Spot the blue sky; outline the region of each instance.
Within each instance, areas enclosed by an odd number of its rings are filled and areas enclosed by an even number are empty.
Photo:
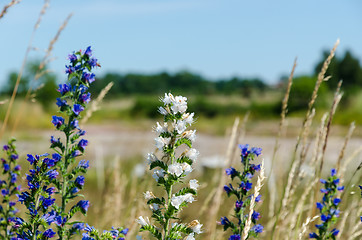
[[[49,67],[58,75],[62,76],[68,53],[91,45],[102,66],[98,74],[111,71],[123,73],[128,72],[151,73],[166,71],[172,72],[187,69],[212,79],[226,78],[237,75],[243,77],[259,77],[271,83],[277,82],[281,75],[289,74],[294,58],[298,57],[297,74],[311,73],[316,62],[320,60],[323,49],[330,49],[338,37],[341,42],[336,54],[343,54],[346,49],[350,49],[357,58],[362,59],[362,1],[358,0],[343,1],[337,0],[307,0],[301,1],[279,0],[274,1],[266,0],[245,1],[241,0],[142,0],[77,0],[53,0],[35,36],[33,46],[40,50],[30,53],[30,59],[40,58],[60,26],[69,13],[75,13],[55,46],[53,53],[54,60]],[[9,72],[20,68],[32,30],[43,4],[41,0],[24,0],[19,4],[12,7],[4,18],[0,20],[0,51],[2,58],[0,66],[0,82],[5,80]],[[1,7],[10,0],[1,2]]]

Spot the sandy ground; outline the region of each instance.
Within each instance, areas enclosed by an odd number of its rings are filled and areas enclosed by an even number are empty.
[[[154,143],[155,133],[151,131],[137,130],[129,130],[116,125],[87,125],[84,129],[88,132],[85,138],[89,140],[89,144],[85,158],[91,161],[94,160],[103,162],[103,159],[113,159],[118,156],[122,159],[128,159],[134,157],[140,158],[148,153],[155,150]],[[197,167],[206,166],[210,167],[223,166],[227,148],[229,137],[215,136],[204,134],[197,134],[197,138],[194,147],[199,150],[200,154]],[[34,137],[34,140],[29,140],[23,141],[20,137],[17,143],[19,152],[24,154],[29,153],[39,154],[49,151],[48,149],[50,136],[56,132],[47,129],[46,131],[35,131],[29,134]],[[249,145],[263,148],[263,157],[266,163],[266,167],[269,168],[275,143],[275,137],[271,136],[256,136],[245,134],[247,135],[237,143],[244,144],[248,143]],[[290,159],[295,147],[296,138],[281,138],[279,152],[276,161],[276,166],[278,170],[288,169]],[[331,165],[337,160],[344,141],[343,137],[337,137],[331,136],[328,141],[328,145],[326,151],[326,166]],[[347,158],[357,149],[362,146],[362,138],[352,138],[350,141],[346,151],[345,158]],[[361,161],[362,154],[358,154],[353,160],[348,168],[356,168]],[[310,153],[314,145],[313,140],[310,143]],[[235,156],[239,155],[235,152]]]

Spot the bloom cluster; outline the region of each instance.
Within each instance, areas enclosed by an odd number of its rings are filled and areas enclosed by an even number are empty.
[[[331,176],[329,176],[327,180],[321,179],[320,182],[325,186],[320,190],[324,195],[321,202],[317,202],[316,207],[320,210],[322,223],[316,225],[317,229],[318,229],[318,233],[313,232],[309,234],[309,237],[320,240],[335,239],[339,232],[336,228],[330,229],[331,227],[336,221],[339,216],[340,211],[338,209],[339,204],[342,200],[340,198],[336,197],[337,193],[344,190],[344,186],[338,186],[340,179],[336,175],[336,170],[332,168],[331,172]]]
[[[56,103],[62,116],[52,116],[52,122],[55,128],[62,133],[60,137],[51,136],[50,143],[50,148],[56,152],[52,154],[34,155],[28,154],[27,160],[32,165],[26,178],[28,189],[18,195],[19,201],[26,206],[29,219],[26,221],[20,218],[14,218],[14,225],[18,239],[48,239],[58,235],[58,239],[71,239],[73,235],[78,234],[84,231],[82,240],[100,239],[123,239],[129,230],[119,228],[99,235],[94,228],[87,226],[81,221],[74,221],[73,216],[78,212],[86,214],[90,205],[88,200],[79,200],[75,203],[70,204],[74,199],[83,196],[78,192],[84,187],[85,179],[84,175],[89,167],[89,160],[79,160],[88,144],[87,140],[83,138],[85,131],[80,128],[79,121],[82,112],[91,99],[88,90],[91,83],[95,80],[95,75],[90,71],[95,67],[99,66],[96,59],[92,57],[91,46],[84,51],[79,51],[69,55],[70,65],[66,66],[66,72],[68,76],[68,83],[59,85],[58,91],[60,95]]]
[[[83,233],[82,238],[82,240],[125,240],[125,238],[128,232],[128,229],[118,228],[116,229],[112,227],[112,230],[108,231],[104,231],[104,232],[100,234],[97,229],[88,225],[87,224],[84,228],[85,233]]]
[[[255,158],[261,154],[262,149],[254,147],[250,149],[248,144],[244,145],[239,145],[241,152],[241,161],[243,165],[243,172],[239,172],[239,171],[232,167],[226,169],[226,174],[231,177],[232,181],[236,178],[238,180],[235,186],[231,183],[223,187],[225,191],[229,197],[233,195],[236,197],[234,212],[234,217],[236,218],[237,222],[230,221],[227,217],[222,217],[219,224],[223,226],[225,231],[229,228],[231,229],[233,234],[229,238],[229,240],[233,240],[240,239],[248,218],[248,216],[245,212],[250,203],[253,196],[250,192],[252,188],[252,179],[255,173],[260,170],[261,166],[260,164],[255,164],[251,163]],[[263,226],[255,223],[262,217],[258,211],[253,211],[251,218],[254,225],[249,231],[249,235],[255,237],[263,231]],[[255,196],[255,202],[261,202],[261,195]]]
[[[15,215],[18,211],[15,207],[16,203],[13,198],[19,191],[20,186],[16,183],[21,169],[20,165],[17,165],[18,156],[14,142],[15,142],[15,139],[11,139],[6,146],[5,144],[2,149],[5,154],[4,158],[1,158],[2,165],[3,171],[3,175],[7,177],[4,179],[0,179],[1,198],[0,213],[0,237],[3,239],[8,239],[11,237],[15,237],[14,233],[11,228],[12,224],[15,220]]]
[[[164,122],[156,124],[155,131],[159,136],[155,138],[156,146],[162,153],[162,157],[160,159],[153,153],[148,154],[147,159],[150,166],[150,170],[153,170],[153,177],[156,181],[158,185],[163,187],[166,193],[166,197],[157,198],[152,192],[148,191],[144,194],[147,203],[152,211],[152,217],[164,231],[160,231],[159,227],[152,224],[149,219],[140,216],[137,221],[141,226],[140,231],[149,231],[156,239],[180,239],[184,237],[188,240],[193,240],[196,234],[200,234],[202,225],[196,219],[188,224],[179,223],[175,221],[171,222],[172,219],[177,219],[177,214],[189,203],[195,201],[196,192],[199,186],[197,179],[189,180],[188,186],[176,191],[172,187],[183,180],[193,170],[192,166],[200,153],[191,146],[195,140],[195,130],[186,130],[194,121],[194,113],[187,113],[187,98],[180,96],[173,96],[170,92],[161,99],[165,106],[159,107],[159,112],[164,116]]]

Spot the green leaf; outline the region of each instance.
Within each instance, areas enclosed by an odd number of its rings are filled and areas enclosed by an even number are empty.
[[[165,171],[166,171],[168,170],[168,166],[163,162],[159,160],[157,160],[152,162],[151,162],[150,166],[150,170],[155,169],[153,168],[159,167]]]
[[[182,145],[183,144],[187,145],[190,149],[192,147],[192,143],[190,139],[186,138],[181,138],[180,140],[179,138],[175,144],[175,146],[176,148]]]

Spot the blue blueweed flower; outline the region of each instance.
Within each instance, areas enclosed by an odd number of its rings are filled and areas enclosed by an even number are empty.
[[[200,234],[202,225],[196,219],[187,225],[174,221],[182,208],[195,201],[196,192],[199,185],[196,179],[189,180],[189,186],[183,188],[176,192],[173,187],[180,182],[193,170],[192,166],[198,155],[198,151],[191,146],[195,140],[195,130],[186,130],[193,122],[194,113],[186,113],[187,107],[187,98],[180,96],[174,96],[170,93],[162,97],[163,106],[159,108],[159,112],[164,116],[164,120],[163,124],[157,123],[154,129],[158,136],[155,140],[156,147],[162,152],[162,157],[158,158],[154,153],[148,154],[147,159],[150,166],[150,170],[153,170],[153,176],[159,186],[164,187],[166,197],[157,197],[149,192],[145,192],[145,198],[152,212],[152,217],[158,225],[151,224],[148,218],[139,217],[137,221],[141,226],[140,231],[148,231],[157,239],[165,239],[174,240],[184,238],[189,240],[194,239],[195,234]],[[185,147],[182,153],[175,152],[182,144]]]
[[[0,199],[1,203],[0,208],[0,239],[7,239],[14,238],[15,234],[13,230],[13,222],[15,221],[18,210],[15,206],[17,204],[13,201],[15,196],[15,195],[19,193],[19,187],[17,184],[18,177],[20,173],[20,167],[17,163],[18,157],[15,144],[15,139],[10,139],[6,145],[4,145],[2,149],[5,156],[1,158],[3,168],[3,172],[5,179],[0,179],[0,186],[2,198],[1,196]]]
[[[344,188],[338,185],[340,181],[339,180],[336,175],[337,173],[335,169],[332,169],[330,175],[327,180],[323,179],[320,180],[321,183],[324,184],[324,188],[320,190],[324,195],[321,202],[316,202],[316,208],[320,211],[322,223],[315,225],[319,232],[313,232],[309,234],[309,238],[314,238],[320,240],[335,239],[339,232],[336,228],[330,229],[332,225],[336,222],[340,212],[338,209],[338,206],[341,201],[341,199],[337,197],[338,191],[342,191]]]
[[[257,165],[251,162],[261,154],[262,149],[254,147],[250,149],[249,144],[244,145],[239,145],[241,153],[241,162],[243,165],[243,171],[241,172],[232,167],[226,169],[226,174],[230,176],[231,180],[237,179],[238,183],[234,186],[230,183],[224,186],[224,191],[227,193],[228,197],[232,196],[236,197],[234,212],[233,217],[237,220],[234,222],[225,217],[222,217],[219,224],[223,226],[224,230],[225,231],[230,228],[233,234],[229,239],[240,239],[241,235],[243,232],[248,218],[248,214],[245,214],[246,209],[250,206],[251,200],[254,195],[249,193],[252,188],[252,184],[251,180],[254,176],[255,172],[260,171],[260,164]],[[249,230],[248,234],[251,236],[257,237],[259,233],[261,233],[263,229],[262,225],[255,223],[260,219],[261,215],[259,212],[253,211],[251,218],[251,222],[255,225]],[[260,202],[261,198],[261,195],[259,195],[255,198],[255,202]]]

